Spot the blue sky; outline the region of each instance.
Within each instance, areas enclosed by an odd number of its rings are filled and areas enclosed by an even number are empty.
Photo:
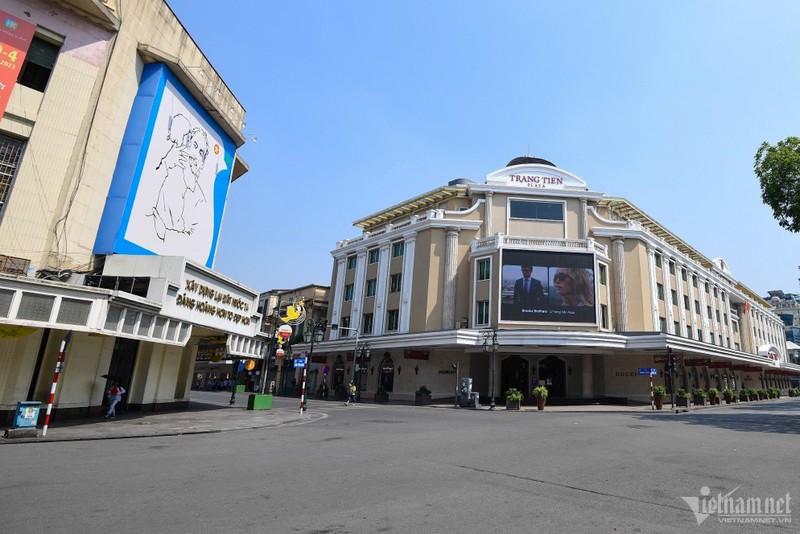
[[[247,134],[257,137],[239,150],[252,170],[232,185],[214,269],[258,291],[330,283],[336,241],[361,235],[351,222],[463,176],[482,183],[486,175],[526,152],[549,160],[584,179],[592,190],[625,197],[708,258],[725,258],[734,277],[761,295],[774,288],[798,293],[798,236],[779,227],[762,200],[752,161],[760,144],[800,134],[800,2],[790,1],[523,1],[431,0],[376,1],[240,0],[226,5],[206,0],[168,0],[169,4],[247,110]]]

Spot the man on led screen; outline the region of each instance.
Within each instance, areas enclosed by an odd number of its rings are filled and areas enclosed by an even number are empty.
[[[532,272],[532,267],[528,265],[521,266],[522,278],[516,280],[514,288],[514,303],[518,310],[530,310],[535,306],[540,305],[544,299],[544,294],[541,282],[531,276]]]

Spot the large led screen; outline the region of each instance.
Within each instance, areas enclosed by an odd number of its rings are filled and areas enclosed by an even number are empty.
[[[518,321],[589,323],[596,323],[595,307],[596,297],[594,281],[594,256],[590,254],[511,250],[504,250],[502,258],[501,320]]]

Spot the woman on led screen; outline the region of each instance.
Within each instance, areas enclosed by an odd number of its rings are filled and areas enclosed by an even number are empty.
[[[553,286],[557,293],[558,297],[555,301],[557,304],[560,297],[560,304],[566,306],[594,306],[594,293],[592,277],[587,269],[579,268],[570,268],[562,267],[556,269],[553,278]]]

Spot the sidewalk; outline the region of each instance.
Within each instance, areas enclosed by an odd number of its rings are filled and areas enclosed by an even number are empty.
[[[51,422],[46,436],[42,436],[42,427],[40,423],[37,437],[0,437],[0,445],[9,444],[131,438],[226,432],[273,427],[281,425],[297,425],[317,421],[328,416],[325,412],[314,409],[318,402],[328,403],[332,401],[312,401],[309,410],[301,416],[297,407],[274,407],[269,410],[247,410],[244,405],[230,406],[192,401],[188,410],[161,412],[122,412],[116,419],[107,420],[101,415],[89,418],[59,420]],[[662,411],[653,411],[649,405],[631,406],[595,404],[588,405],[546,406],[544,411],[539,412],[535,406],[522,406],[519,412],[546,413],[636,413],[669,414],[674,413],[667,404]],[[380,405],[401,409],[455,409],[472,412],[475,408],[458,408],[451,404],[436,404],[418,407],[406,404]],[[722,405],[690,408],[693,411],[727,407]],[[497,404],[495,411],[506,412],[505,404]],[[490,406],[482,404],[477,411],[488,411]],[[378,406],[371,403],[363,403],[367,406]],[[734,403],[728,407],[742,406]],[[339,401],[330,404],[339,406]]]
[[[37,437],[0,438],[0,445],[20,443],[114,439],[225,432],[271,427],[281,425],[292,425],[303,424],[325,418],[326,414],[311,410],[300,416],[299,409],[275,408],[268,410],[248,410],[243,406],[218,406],[209,404],[191,403],[188,410],[161,412],[120,412],[115,419],[107,420],[101,415],[91,418],[69,419],[50,422],[46,436],[42,436],[42,424],[39,425]]]

